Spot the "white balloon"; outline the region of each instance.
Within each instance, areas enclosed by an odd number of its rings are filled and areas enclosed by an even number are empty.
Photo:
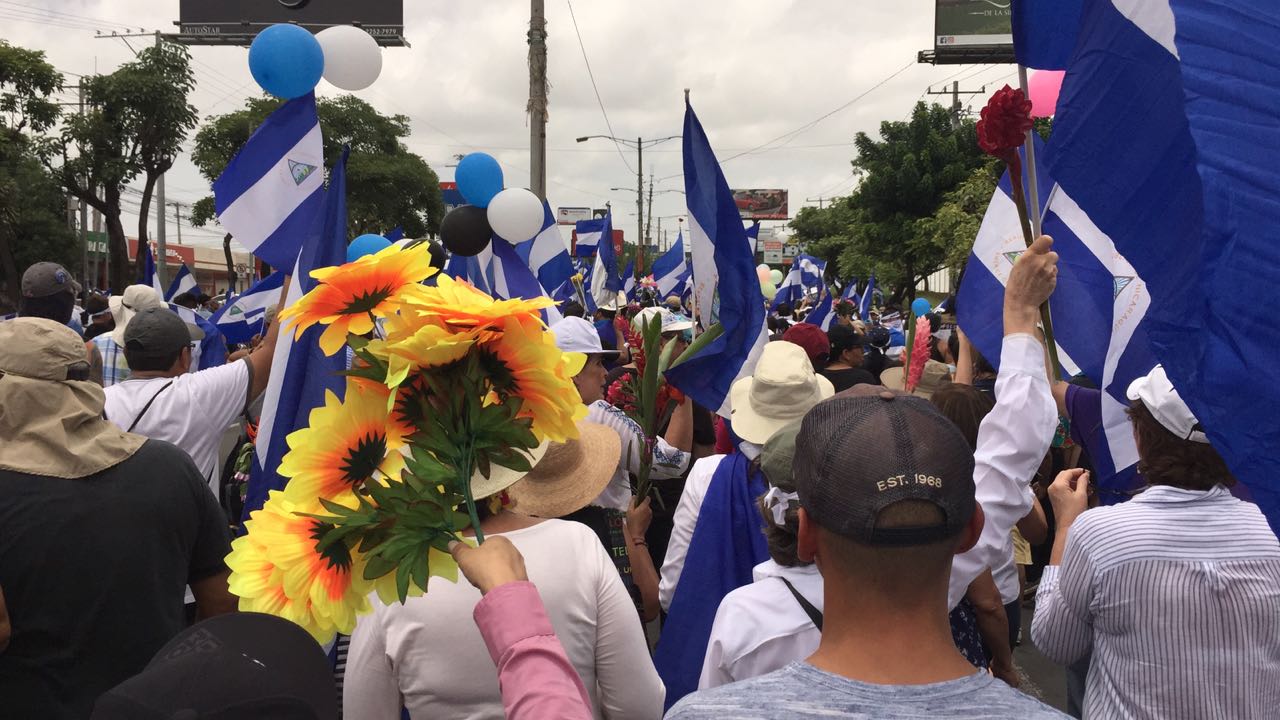
[[[767,272],[772,268],[766,263],[762,263],[756,266],[757,271],[762,270]]]
[[[487,217],[490,225],[497,235],[514,245],[532,239],[542,230],[545,217],[545,211],[542,201],[529,190],[521,188],[507,188],[493,197],[487,209]]]
[[[374,38],[358,27],[346,25],[327,28],[315,35],[322,48],[325,60],[323,77],[333,85],[344,90],[353,91],[365,89],[376,80],[382,69],[381,49]]]

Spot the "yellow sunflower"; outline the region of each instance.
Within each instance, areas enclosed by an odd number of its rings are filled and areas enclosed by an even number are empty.
[[[586,409],[571,379],[581,367],[583,356],[576,354],[565,354],[558,349],[553,336],[535,316],[512,315],[500,320],[501,332],[493,332],[479,347],[490,352],[500,365],[487,368],[494,392],[520,398],[522,405],[517,417],[532,418],[532,431],[537,439],[563,442],[578,435],[576,422],[586,416]]]
[[[272,491],[262,509],[253,512],[246,524],[247,534],[235,540],[226,561],[232,573],[229,583],[230,591],[240,597],[241,611],[265,612],[285,618],[303,627],[321,644],[328,642],[336,632],[349,633],[354,629],[356,616],[369,611],[367,596],[373,584],[363,579],[363,560],[340,543],[335,543],[322,552],[316,551],[316,542],[327,527],[317,520],[296,513],[315,509],[291,502],[280,491]],[[355,505],[354,496],[346,496],[344,504]]]
[[[397,450],[404,442],[403,427],[390,419],[391,393],[387,388],[365,382],[347,382],[345,400],[341,401],[331,392],[327,392],[325,405],[311,410],[308,426],[286,436],[290,449],[281,462],[279,474],[290,479],[284,492],[289,501],[297,503],[315,503],[317,498],[330,499],[351,491],[379,471],[388,476],[397,477],[404,466],[404,459]]]
[[[540,319],[539,310],[554,305],[552,300],[544,296],[528,299],[497,300],[464,281],[459,281],[445,275],[440,275],[435,288],[425,288],[426,292],[405,298],[404,304],[409,311],[437,317],[448,326],[484,329],[497,324],[504,318],[516,315],[526,315]]]
[[[423,244],[407,249],[393,245],[377,253],[343,265],[313,271],[310,275],[320,283],[293,305],[281,312],[281,321],[292,321],[296,336],[315,324],[328,325],[318,342],[326,355],[333,355],[343,346],[349,333],[363,335],[373,330],[373,318],[392,316],[407,300],[424,294],[429,289],[419,284],[438,270],[430,266],[429,246]]]
[[[454,329],[432,322],[431,318],[410,311],[387,319],[387,339],[372,341],[365,347],[375,356],[388,362],[386,383],[389,388],[398,387],[412,371],[451,363],[463,358],[478,338],[475,331]]]

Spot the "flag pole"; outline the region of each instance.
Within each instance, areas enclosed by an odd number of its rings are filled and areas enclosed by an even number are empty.
[[[1026,131],[1025,143],[1026,163],[1025,163],[1028,181],[1030,213],[1033,232],[1033,237],[1039,237],[1042,233],[1042,225],[1041,210],[1039,206],[1038,185],[1038,177],[1035,150],[1033,138],[1035,132],[1034,127]],[[1028,88],[1028,76],[1026,67],[1019,63],[1018,68],[1019,85],[1025,97],[1029,97]]]

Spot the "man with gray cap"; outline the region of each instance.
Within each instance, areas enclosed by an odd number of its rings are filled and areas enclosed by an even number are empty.
[[[22,277],[21,286],[22,295],[19,308],[19,317],[40,317],[64,324],[70,323],[77,298],[81,291],[81,287],[67,270],[57,263],[49,262],[38,262],[27,268]]]
[[[124,327],[116,329],[131,371],[130,378],[106,388],[106,418],[127,431],[171,442],[189,453],[215,496],[219,496],[218,454],[224,432],[266,388],[279,330],[279,323],[274,323],[260,346],[241,360],[192,373],[193,328],[167,307],[141,310],[130,314]]]
[[[1056,255],[1050,251],[1051,240],[1042,236],[1017,260],[1006,284],[1000,402],[982,423],[975,452],[959,430],[927,400],[863,384],[814,406],[803,418],[792,467],[799,505],[796,558],[815,562],[823,577],[823,626],[819,649],[806,659],[761,677],[692,694],[673,709],[668,718],[767,718],[784,720],[845,714],[864,717],[1011,718],[1026,720],[1066,717],[972,666],[955,646],[947,615],[975,576],[1011,549],[1009,531],[1032,504],[1028,483],[1051,441],[1057,417],[1045,370],[1043,346],[1034,334],[1039,307],[1056,285]]]
[[[233,611],[236,604],[227,589],[227,570],[222,558],[230,551],[225,520],[188,456],[170,444],[126,433],[101,418],[104,390],[90,381],[83,343],[72,329],[42,318],[20,318],[0,324],[0,535],[0,586],[11,629],[8,647],[0,652],[0,715],[17,718],[87,718],[96,696],[141,670],[155,652],[184,627],[183,588],[191,585],[201,617]]]

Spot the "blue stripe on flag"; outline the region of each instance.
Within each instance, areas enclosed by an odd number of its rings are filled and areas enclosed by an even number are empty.
[[[241,150],[228,164],[222,175],[214,183],[216,211],[219,215],[278,163],[279,159],[307,135],[318,123],[314,93],[309,94],[286,102],[270,114],[254,132]]]
[[[1080,24],[1082,0],[1018,0],[1012,3],[1012,16],[1011,21],[1016,61],[1025,67],[1049,70],[1065,69],[1074,51]]]

